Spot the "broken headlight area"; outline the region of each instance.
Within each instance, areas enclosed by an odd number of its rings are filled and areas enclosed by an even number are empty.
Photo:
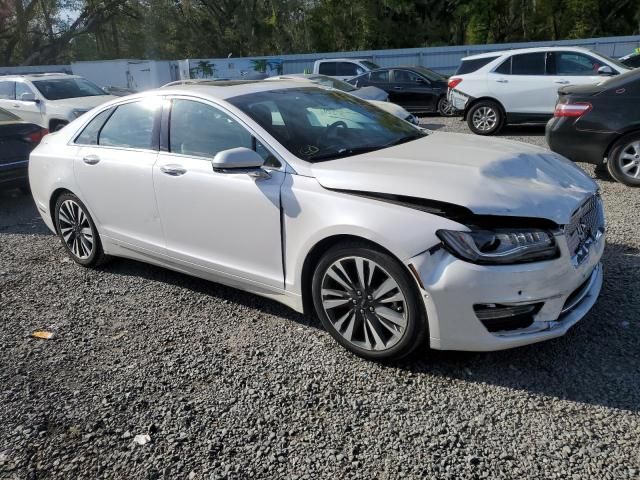
[[[552,233],[541,229],[496,229],[494,230],[475,230],[469,231],[437,230],[437,235],[449,252],[461,259],[475,264],[511,264],[532,262],[552,259],[558,257],[558,248]]]

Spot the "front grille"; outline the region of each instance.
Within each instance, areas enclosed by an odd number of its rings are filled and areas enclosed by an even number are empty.
[[[588,199],[573,213],[570,223],[565,226],[565,233],[567,240],[569,250],[572,256],[579,256],[595,240],[604,232],[604,213],[601,198],[597,195],[593,195]]]

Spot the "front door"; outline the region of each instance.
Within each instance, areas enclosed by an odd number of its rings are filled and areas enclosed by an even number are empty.
[[[277,168],[279,163],[255,138],[248,130],[229,114],[210,104],[188,99],[173,99],[169,124],[167,152],[160,152],[153,174],[159,211],[165,235],[168,254],[183,263],[219,273],[229,277],[238,277],[262,284],[283,288],[284,284],[281,232],[280,189],[286,174]],[[245,172],[234,173],[214,171],[211,162],[217,152],[238,147],[253,148],[265,158],[271,174],[270,178],[254,179]]]
[[[79,195],[85,203],[101,229],[100,234],[139,251],[162,253],[164,241],[159,216],[156,207],[152,168],[157,158],[160,102],[155,98],[127,103],[100,113],[89,123],[74,142],[79,145],[74,169],[81,189]]]

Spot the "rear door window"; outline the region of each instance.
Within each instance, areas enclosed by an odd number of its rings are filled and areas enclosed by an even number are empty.
[[[536,52],[534,53],[521,54],[512,56],[511,65],[511,75],[545,75],[545,70],[546,52]]]
[[[99,134],[105,122],[114,109],[110,108],[96,115],[87,125],[76,139],[74,143],[84,145],[99,145]]]
[[[331,76],[336,76],[336,62],[321,62],[319,66],[319,70],[318,73],[321,74]]]
[[[419,78],[422,78],[413,72],[406,70],[393,70],[394,83],[417,83]]]
[[[11,81],[0,81],[0,100],[11,100],[15,99],[15,82]]]
[[[492,56],[490,57],[486,57],[475,59],[464,60],[460,65],[456,71],[454,75],[461,75],[470,73],[474,72],[478,70],[499,57],[497,56]]]
[[[511,73],[511,57],[509,57],[494,70],[494,72],[499,74],[510,75]]]
[[[389,72],[388,70],[385,70],[381,71],[375,71],[370,73],[369,77],[371,82],[378,83],[388,83],[389,81]]]
[[[161,103],[146,101],[137,101],[118,106],[101,130],[98,143],[99,145],[116,147],[155,150],[157,142],[154,137],[157,133],[155,126],[158,109]]]

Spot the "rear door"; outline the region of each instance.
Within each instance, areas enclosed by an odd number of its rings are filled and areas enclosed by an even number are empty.
[[[0,107],[8,111],[16,114],[15,99],[15,81],[5,80],[0,80]]]
[[[534,53],[517,54],[508,58],[487,76],[489,90],[503,105],[507,113],[526,114],[534,116],[552,113],[557,95],[557,86],[552,85],[552,81],[546,74],[546,52],[532,52]]]
[[[157,96],[135,100],[101,112],[92,119],[74,141],[79,147],[74,168],[82,199],[90,210],[93,217],[102,227],[101,234],[109,237],[125,247],[143,252],[164,253],[164,240],[159,215],[156,205],[152,170],[158,155],[160,114],[162,102]]]

